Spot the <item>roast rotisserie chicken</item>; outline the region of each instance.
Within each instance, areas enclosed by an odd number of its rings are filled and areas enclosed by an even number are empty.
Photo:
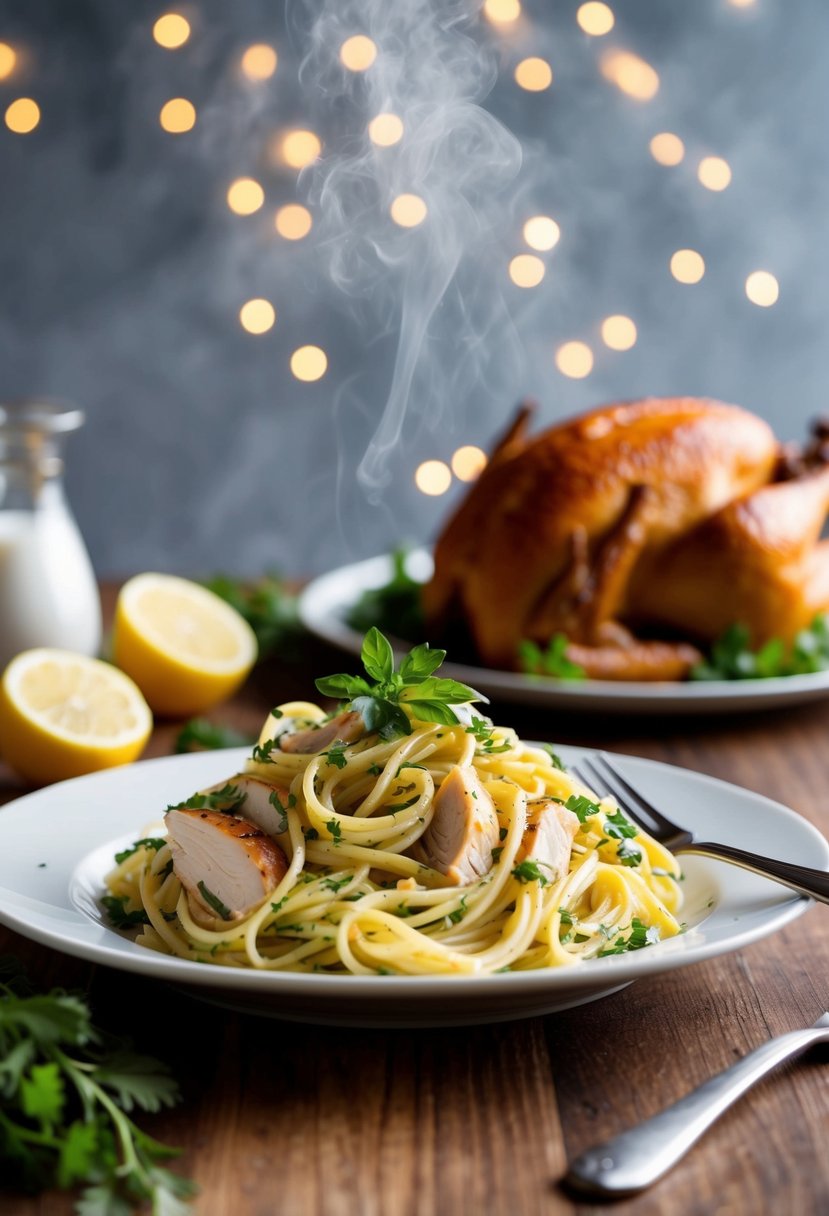
[[[756,646],[774,636],[789,640],[829,606],[829,542],[819,538],[829,504],[829,456],[824,432],[801,454],[780,445],[767,423],[741,408],[702,398],[648,399],[603,407],[530,437],[531,410],[525,406],[436,543],[434,576],[424,589],[424,610],[433,637],[459,622],[470,631],[480,660],[495,668],[514,668],[523,638],[544,646],[555,634],[567,635],[567,655],[595,679],[681,680],[701,658],[700,650],[736,622],[744,624]]]

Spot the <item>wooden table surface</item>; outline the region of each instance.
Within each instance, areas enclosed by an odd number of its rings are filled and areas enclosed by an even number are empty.
[[[24,960],[37,984],[88,987],[99,1025],[134,1036],[138,1048],[167,1058],[183,1086],[183,1105],[160,1116],[142,1118],[147,1131],[185,1150],[179,1167],[202,1188],[194,1210],[202,1216],[435,1216],[569,1214],[601,1210],[568,1196],[559,1186],[568,1158],[654,1113],[774,1034],[811,1024],[829,1004],[829,908],[813,905],[804,916],[770,938],[732,954],[636,984],[600,1001],[544,1018],[468,1028],[390,1031],[316,1028],[225,1012],[146,979],[61,956],[0,927],[0,955],[12,952]],[[612,1204],[616,1212],[641,1216],[744,1216],[829,1213],[829,1091],[825,1057],[816,1052],[765,1081],[723,1118],[674,1171],[644,1195]],[[585,717],[495,704],[492,716],[528,737],[591,745],[663,760],[732,781],[786,803],[829,835],[829,709],[827,704],[748,716],[687,719]],[[341,655],[308,641],[293,658],[261,665],[238,697],[213,712],[212,720],[256,734],[271,704],[313,694],[312,675],[348,668]],[[63,1216],[71,1211],[70,1198],[54,1192],[35,1200],[0,1195],[3,1216]],[[146,755],[169,754],[178,725],[158,726]],[[0,769],[0,800],[23,792],[8,770]]]

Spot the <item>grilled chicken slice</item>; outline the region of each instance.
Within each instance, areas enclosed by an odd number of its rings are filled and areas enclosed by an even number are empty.
[[[567,875],[573,841],[578,831],[579,823],[577,815],[551,799],[543,798],[531,800],[528,804],[527,825],[516,856],[518,861],[528,860],[533,861],[543,869],[544,876],[552,883]]]
[[[287,831],[287,820],[285,812],[289,803],[290,793],[285,787],[273,785],[257,777],[242,772],[230,778],[228,782],[215,785],[199,792],[205,795],[216,795],[225,789],[227,785],[244,795],[244,800],[234,813],[239,813],[270,836],[278,837]]]
[[[456,885],[472,883],[492,868],[492,850],[499,841],[499,827],[494,804],[472,767],[455,766],[444,780],[435,798],[433,817],[420,842],[425,859],[430,866],[444,874]]]
[[[356,742],[365,732],[365,724],[358,711],[347,711],[319,726],[281,735],[279,740],[282,751],[297,754],[312,754],[321,752],[335,742],[348,743]]]
[[[242,919],[260,904],[267,895],[274,890],[287,870],[287,861],[280,847],[256,825],[248,819],[220,812],[195,809],[174,809],[167,813],[166,820],[175,873],[187,892],[191,911],[196,920],[203,924],[211,924],[216,918],[230,922]]]

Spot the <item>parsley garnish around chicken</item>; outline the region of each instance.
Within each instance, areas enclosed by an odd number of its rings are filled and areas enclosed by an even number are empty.
[[[368,678],[339,673],[316,680],[316,687],[324,695],[346,701],[346,708],[359,713],[368,732],[376,732],[385,740],[413,733],[410,719],[402,707],[406,705],[417,719],[448,725],[459,725],[460,721],[452,706],[487,699],[469,686],[453,679],[439,678],[433,674],[442,664],[447,653],[443,650],[430,648],[427,643],[414,646],[396,669],[391,644],[377,628],[371,628],[365,636],[360,657]]]

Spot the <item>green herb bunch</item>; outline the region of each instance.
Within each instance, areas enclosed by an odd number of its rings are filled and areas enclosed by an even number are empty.
[[[487,700],[472,688],[453,679],[439,678],[433,674],[442,664],[447,653],[443,650],[430,648],[427,643],[415,646],[402,660],[399,669],[395,669],[394,656],[390,642],[375,626],[365,636],[360,656],[368,679],[346,674],[337,674],[315,680],[319,693],[346,702],[346,707],[360,714],[368,732],[378,732],[383,740],[413,733],[411,723],[402,705],[407,706],[415,718],[447,725],[458,725],[460,720],[451,706]]]
[[[111,1040],[93,1027],[89,1007],[81,997],[57,990],[35,996],[19,969],[6,964],[0,977],[0,1174],[4,1188],[17,1188],[33,1192],[52,1187],[67,1189],[84,1186],[76,1207],[77,1216],[129,1216],[142,1201],[151,1201],[154,1216],[182,1216],[190,1210],[185,1198],[196,1190],[193,1184],[159,1164],[178,1153],[142,1132],[127,1114],[135,1108],[154,1113],[179,1101],[178,1087],[161,1062],[133,1052],[124,1041]]]
[[[691,680],[729,680],[780,677],[818,672],[829,668],[829,617],[819,614],[808,628],[799,631],[790,647],[780,638],[773,638],[756,650],[751,650],[749,631],[742,624],[733,624],[712,646],[710,656],[691,671]]]
[[[421,598],[423,585],[411,577],[406,569],[407,549],[397,549],[392,556],[392,577],[384,586],[366,590],[348,613],[348,622],[355,630],[366,631],[373,627],[386,629],[402,638],[412,639],[422,632],[424,622]]]
[[[545,649],[541,649],[537,644],[529,640],[523,640],[519,643],[518,656],[520,669],[526,674],[535,675],[543,675],[566,680],[580,680],[585,678],[585,670],[578,664],[570,660],[566,653],[569,642],[565,634],[557,633],[549,641]]]

